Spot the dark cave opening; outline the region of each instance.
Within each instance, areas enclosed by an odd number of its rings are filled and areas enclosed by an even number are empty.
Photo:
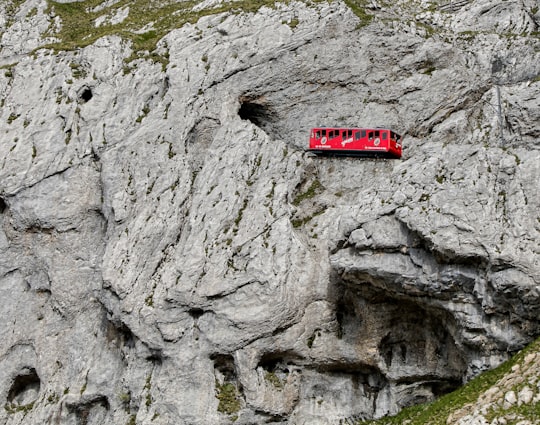
[[[236,382],[237,376],[236,369],[233,356],[226,354],[215,354],[210,357],[214,364],[214,368],[222,378],[224,382]]]
[[[87,87],[84,87],[79,93],[79,99],[85,103],[92,99],[93,95],[91,88]]]
[[[249,121],[266,132],[269,133],[273,133],[272,128],[272,124],[276,119],[276,114],[273,110],[272,106],[267,102],[263,96],[253,97],[242,96],[239,100],[240,102],[240,107],[238,113],[241,119]]]
[[[34,368],[26,368],[15,377],[8,393],[8,397],[7,398],[8,402],[24,405],[31,403],[36,399],[40,390],[41,382],[39,376]]]
[[[300,356],[292,352],[283,352],[279,351],[277,352],[265,353],[259,361],[258,366],[269,372],[282,371],[280,372],[289,373],[292,367],[293,370],[297,364],[305,363]]]
[[[6,201],[5,203],[4,199],[0,198],[0,214],[4,213],[5,209],[6,211],[7,206]]]
[[[202,309],[198,308],[190,308],[192,309],[188,310],[188,314],[195,320],[197,320],[206,312]]]

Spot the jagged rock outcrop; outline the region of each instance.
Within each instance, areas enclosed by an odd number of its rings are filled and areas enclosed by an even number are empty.
[[[157,44],[158,61],[147,55],[133,56],[133,44],[117,35],[104,36],[86,47],[68,51],[35,48],[55,41],[63,19],[45,1],[31,0],[1,4],[0,140],[0,318],[0,382],[0,423],[133,424],[283,423],[326,424],[385,416],[453,390],[480,372],[496,366],[540,334],[539,192],[540,70],[539,10],[535,1],[375,2],[364,5],[372,21],[361,20],[343,2],[275,4],[252,13],[222,12],[208,15],[167,33]],[[310,126],[389,126],[406,135],[403,160],[314,157],[305,151]],[[91,6],[104,12],[94,26],[123,22],[130,10],[96,2]]]

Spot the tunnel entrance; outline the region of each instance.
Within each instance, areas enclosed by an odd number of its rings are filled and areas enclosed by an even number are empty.
[[[275,126],[278,121],[277,115],[274,109],[264,96],[253,97],[251,96],[242,96],[239,98],[240,106],[238,113],[241,119],[249,121],[267,133],[273,138],[277,137]]]

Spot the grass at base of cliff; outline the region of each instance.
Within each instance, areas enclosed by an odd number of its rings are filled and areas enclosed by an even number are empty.
[[[481,395],[511,371],[512,367],[517,364],[522,364],[527,354],[533,352],[540,352],[540,338],[539,338],[510,359],[494,369],[483,373],[475,378],[459,389],[440,398],[430,403],[411,407],[403,410],[396,416],[358,423],[364,425],[400,425],[404,424],[411,425],[446,425],[449,415],[468,404],[475,403]],[[535,419],[540,415],[539,406],[520,406],[518,413],[525,419]]]

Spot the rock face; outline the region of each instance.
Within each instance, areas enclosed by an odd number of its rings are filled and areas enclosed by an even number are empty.
[[[140,58],[125,64],[132,51],[129,43],[117,36],[103,37],[86,47],[72,51],[32,50],[54,40],[54,28],[63,25],[43,0],[1,4],[0,145],[0,374],[0,423],[124,424],[178,424],[261,423],[326,424],[381,417],[453,390],[475,375],[498,364],[540,334],[540,197],[538,187],[540,176],[540,66],[539,13],[536,1],[374,2],[366,6],[373,19],[359,26],[359,19],[344,3],[280,4],[250,13],[225,12],[205,17],[167,34],[157,45],[167,64]],[[305,151],[310,126],[388,126],[406,135],[403,160],[314,157]],[[124,20],[126,9],[105,19]]]

